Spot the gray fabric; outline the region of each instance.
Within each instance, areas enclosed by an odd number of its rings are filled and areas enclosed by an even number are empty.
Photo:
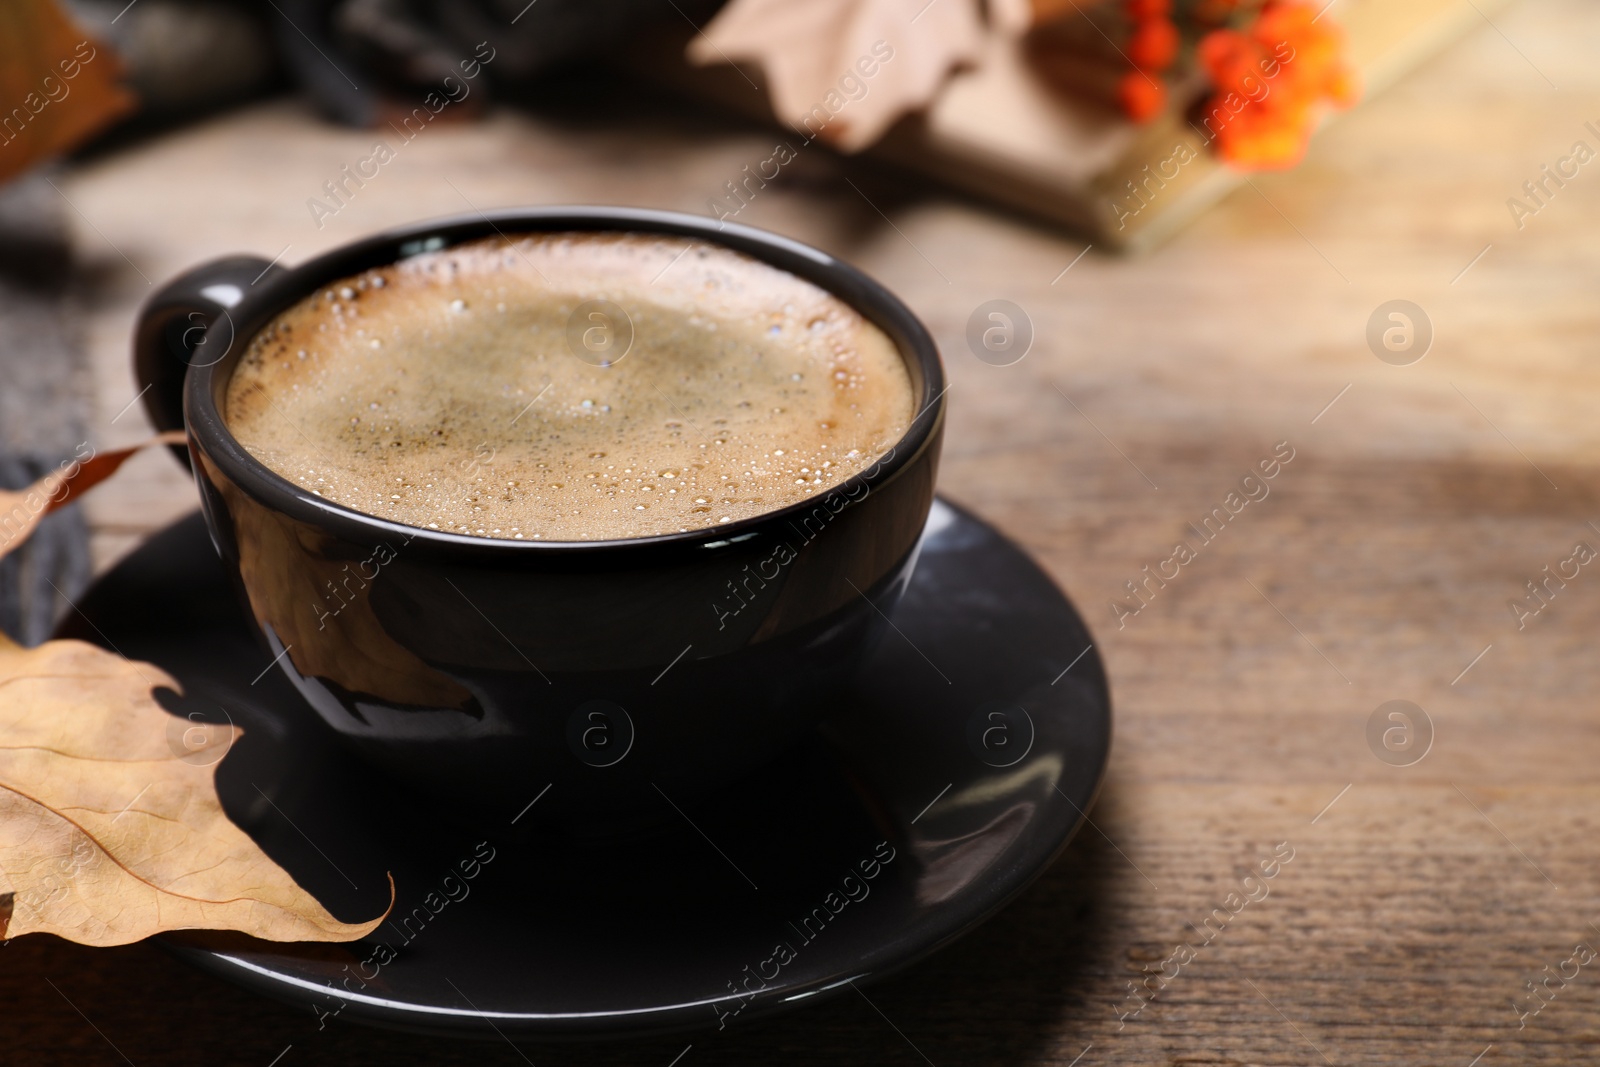
[[[0,488],[21,488],[54,469],[85,441],[89,380],[78,329],[82,311],[72,285],[70,246],[60,197],[43,175],[32,175],[0,188]],[[91,569],[86,526],[77,506],[70,506],[46,518],[30,541],[0,562],[0,630],[26,645],[46,639],[56,619],[87,585]]]

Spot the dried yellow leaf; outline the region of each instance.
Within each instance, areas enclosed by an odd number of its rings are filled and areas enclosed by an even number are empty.
[[[134,108],[134,97],[119,84],[121,64],[105,45],[93,41],[74,24],[55,0],[8,0],[0,5],[0,183],[76,146]]]
[[[85,442],[74,456],[63,461],[57,469],[29,486],[19,490],[0,489],[0,559],[21,546],[34,531],[43,517],[70,502],[73,498],[112,475],[133,454],[153,444],[182,444],[185,439],[184,431],[169,431],[132,446],[99,454]]]
[[[902,114],[922,109],[930,103],[954,68],[976,62],[985,31],[974,0],[808,0],[732,0],[689,45],[688,58],[700,66],[749,59],[762,65],[775,115],[808,140],[816,136],[846,151],[856,151],[878,140]]]
[[[192,750],[169,742],[172,717],[155,702],[153,689],[178,685],[160,670],[78,641],[53,641],[25,650],[0,635],[0,937],[43,932],[93,946],[125,944],[164,931],[187,929],[231,930],[277,941],[346,941],[363,937],[383,919],[355,925],[337,921],[226,817],[214,788],[215,767],[183,759]],[[219,742],[230,743],[240,732],[233,726],[215,726]]]

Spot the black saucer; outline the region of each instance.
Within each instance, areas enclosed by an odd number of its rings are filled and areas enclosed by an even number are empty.
[[[165,940],[198,965],[265,994],[344,1019],[432,1033],[491,1038],[609,1035],[736,1025],[903,967],[980,924],[1028,884],[1061,851],[1094,799],[1110,746],[1110,705],[1102,664],[1077,613],[1052,583],[1020,550],[971,515],[936,501],[914,577],[882,646],[816,738],[738,786],[696,801],[662,796],[662,823],[625,834],[564,838],[512,809],[498,827],[476,830],[349,756],[276,671],[246,629],[198,515],[155,536],[97,584],[61,631],[163,666],[185,689],[162,700],[178,715],[239,724],[246,732],[218,768],[218,788],[229,816],[341,919],[359,921],[382,911],[390,871],[399,890],[394,913],[375,935],[350,945],[269,944],[231,935],[183,934]]]

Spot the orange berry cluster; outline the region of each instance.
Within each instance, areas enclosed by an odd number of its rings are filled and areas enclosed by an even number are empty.
[[[1287,168],[1300,160],[1326,106],[1347,107],[1359,96],[1355,75],[1346,59],[1342,32],[1307,0],[1176,0],[1180,9],[1174,12],[1174,0],[1120,0],[1128,32],[1122,52],[1133,67],[1119,79],[1116,96],[1125,115],[1137,122],[1149,121],[1166,109],[1168,94],[1165,74],[1176,65],[1186,39],[1194,43],[1194,63],[1212,86],[1197,121],[1224,160],[1246,169]]]
[[[1349,107],[1360,95],[1355,74],[1345,59],[1343,35],[1331,21],[1320,19],[1312,6],[1293,0],[1270,0],[1244,30],[1216,29],[1199,41],[1197,56],[1215,91],[1203,106],[1201,119],[1224,159],[1246,169],[1274,169],[1292,166],[1301,160],[1325,106]]]
[[[1135,68],[1123,76],[1118,85],[1118,99],[1127,115],[1137,121],[1147,121],[1162,111],[1167,101],[1166,86],[1159,76],[1176,60],[1180,43],[1180,32],[1171,17],[1172,0],[1124,0],[1124,10],[1132,29],[1124,52]]]

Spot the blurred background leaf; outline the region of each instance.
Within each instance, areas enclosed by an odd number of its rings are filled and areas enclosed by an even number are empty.
[[[8,180],[38,162],[65,153],[135,108],[134,96],[120,85],[121,64],[107,47],[92,40],[51,0],[8,0],[0,6],[0,153],[0,181]]]

